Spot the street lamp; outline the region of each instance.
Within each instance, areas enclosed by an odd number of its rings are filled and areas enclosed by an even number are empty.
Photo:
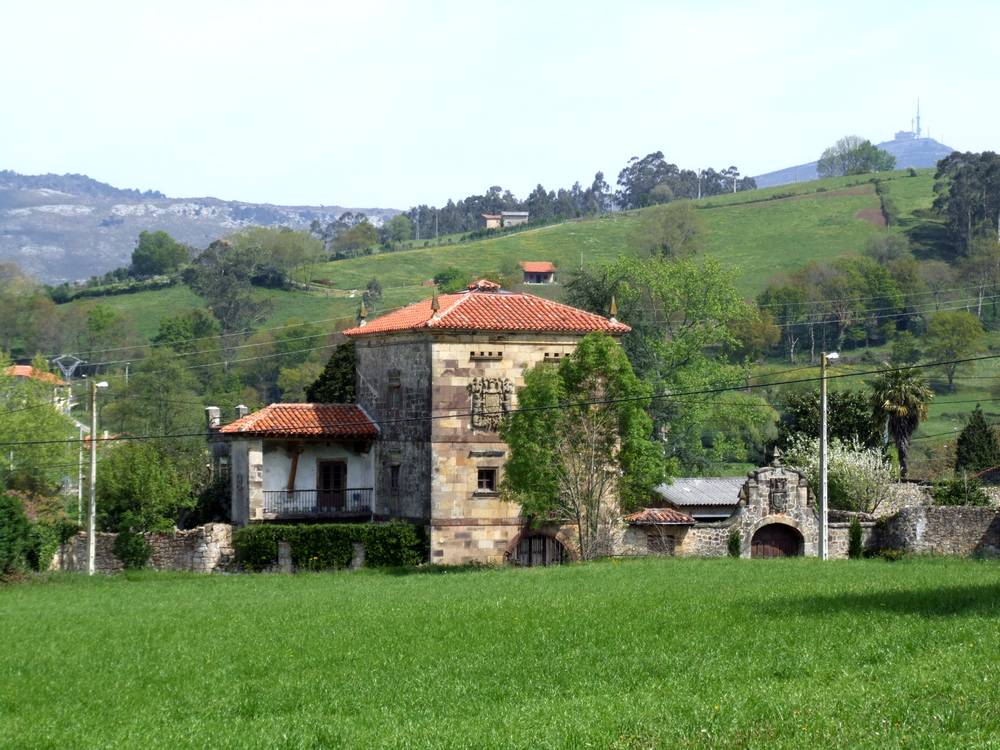
[[[88,575],[93,575],[95,571],[96,547],[96,505],[97,443],[97,388],[108,388],[108,383],[104,381],[96,382],[91,380],[90,408],[91,412],[90,455],[90,475],[88,521]]]
[[[820,380],[821,404],[820,455],[820,502],[819,557],[824,560],[829,559],[828,525],[828,425],[827,386],[827,368],[829,361],[838,360],[840,355],[836,352],[825,353],[821,353],[821,376]]]

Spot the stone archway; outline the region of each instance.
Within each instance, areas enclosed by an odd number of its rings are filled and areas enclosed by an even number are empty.
[[[751,541],[751,558],[791,557],[802,556],[804,549],[804,539],[802,533],[792,526],[781,523],[771,523],[760,527],[753,535]]]

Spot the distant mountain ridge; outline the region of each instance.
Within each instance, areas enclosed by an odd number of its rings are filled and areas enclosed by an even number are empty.
[[[914,133],[901,130],[894,139],[877,144],[877,147],[886,151],[895,156],[897,169],[934,167],[939,160],[956,150],[931,138],[916,137]],[[818,179],[817,161],[785,168],[753,177],[759,187],[763,188]]]
[[[128,264],[139,232],[161,230],[194,247],[203,247],[218,238],[246,226],[284,226],[306,230],[314,219],[326,224],[347,211],[365,213],[377,225],[400,212],[390,208],[351,208],[339,206],[290,206],[222,200],[215,198],[170,198],[156,190],[121,189],[80,174],[23,175],[9,170],[0,170],[0,261],[13,261],[33,276],[50,283],[84,279]]]

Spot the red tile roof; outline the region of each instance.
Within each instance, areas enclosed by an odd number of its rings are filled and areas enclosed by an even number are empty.
[[[631,525],[691,525],[695,523],[694,519],[687,514],[671,508],[645,508],[637,512],[625,516],[624,520]]]
[[[5,369],[4,373],[9,376],[18,377],[29,378],[54,385],[63,386],[68,384],[57,376],[51,373],[37,370],[31,365],[12,365]]]
[[[586,333],[601,331],[614,335],[621,335],[631,330],[629,326],[592,313],[529,294],[482,290],[440,295],[436,320],[431,306],[433,300],[423,300],[359,326],[343,331],[349,337],[430,329],[439,330],[515,331]]]
[[[351,404],[320,404],[302,403],[280,404],[270,405],[222,427],[219,432],[226,434],[280,437],[325,437],[338,439],[371,439],[378,436],[379,430],[361,407]]]
[[[520,264],[524,272],[533,273],[550,273],[555,272],[556,268],[551,262],[545,261],[523,261]]]

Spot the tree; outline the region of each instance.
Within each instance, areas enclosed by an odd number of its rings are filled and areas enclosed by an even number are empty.
[[[879,447],[882,442],[881,430],[872,422],[870,397],[862,390],[833,390],[828,395],[828,436],[845,444],[857,444],[866,449]],[[818,436],[820,431],[820,394],[818,388],[808,391],[795,391],[785,394],[782,400],[782,415],[779,427],[779,443],[786,448],[801,435],[811,438]]]
[[[354,343],[349,341],[341,344],[336,347],[321,374],[305,391],[305,397],[308,402],[315,403],[355,403],[355,378],[356,364]]]
[[[933,206],[935,210],[945,218],[953,246],[957,252],[969,254],[976,237],[991,236],[1000,240],[1000,155],[992,152],[972,153],[955,152],[938,162],[934,188],[936,195]]]
[[[339,254],[352,253],[369,248],[378,242],[378,234],[376,229],[372,224],[365,220],[339,233],[333,241],[333,250]]]
[[[873,420],[878,430],[885,429],[897,448],[900,467],[900,476],[906,480],[908,473],[908,452],[911,437],[921,422],[927,418],[929,404],[933,397],[933,393],[919,373],[912,368],[901,368],[886,372],[878,376],[872,384],[872,404]]]
[[[398,244],[413,238],[414,227],[412,222],[409,217],[404,214],[400,214],[391,218],[384,226],[386,239],[389,244]]]
[[[170,235],[163,231],[141,231],[137,243],[131,257],[131,271],[134,276],[141,277],[146,277],[171,273],[189,260],[190,252],[189,248],[173,239]]]
[[[615,524],[621,513],[646,501],[652,488],[664,479],[664,465],[660,448],[652,440],[652,421],[645,410],[649,406],[650,388],[636,376],[622,348],[607,334],[590,334],[581,341],[573,355],[555,366],[542,363],[525,373],[525,385],[518,393],[519,408],[504,419],[500,432],[510,451],[502,484],[503,496],[522,505],[522,512],[538,521],[574,524],[578,528],[581,558],[589,559],[609,553]]]
[[[670,257],[683,257],[696,254],[704,248],[704,224],[697,210],[689,201],[677,201],[665,206],[658,206],[643,212],[633,234],[633,244],[644,252],[661,254]]]
[[[195,293],[202,297],[220,325],[222,335],[229,336],[242,332],[264,319],[271,306],[268,300],[257,301],[253,297],[252,281],[259,267],[260,250],[254,246],[234,247],[227,241],[219,240],[214,242],[196,258],[185,274],[185,281]]]
[[[26,561],[25,556],[28,548],[30,525],[26,516],[21,502],[18,498],[7,493],[0,489],[0,578],[23,567]]]
[[[954,377],[961,363],[954,361],[965,358],[981,350],[985,336],[982,326],[975,316],[965,311],[948,311],[936,313],[932,318],[928,326],[928,340],[927,353],[929,358],[935,361],[943,362],[941,368],[947,377],[949,389],[954,389]]]
[[[986,422],[981,406],[977,404],[975,409],[958,437],[955,468],[956,472],[963,471],[975,473],[1000,466],[1000,441],[994,428]]]
[[[253,281],[259,285],[273,287],[285,287],[294,274],[294,271],[308,264],[318,262],[323,255],[324,247],[321,241],[304,231],[295,231],[287,227],[250,227],[230,235],[226,240],[236,253],[254,257],[255,265]]]
[[[619,204],[626,209],[644,207],[659,202],[663,202],[664,194],[654,195],[653,191],[659,185],[666,185],[670,177],[679,173],[677,166],[666,162],[661,150],[649,154],[642,158],[632,157],[618,175],[617,183],[620,188],[617,197]]]
[[[284,403],[308,401],[307,390],[321,376],[324,369],[323,364],[316,362],[305,362],[293,367],[283,367],[278,371],[277,384],[281,399]]]
[[[921,354],[916,338],[911,331],[900,331],[895,336],[892,343],[891,358],[892,363],[896,365],[912,365],[919,361]]]
[[[845,136],[823,152],[817,164],[817,172],[820,178],[860,174],[874,172],[890,171],[895,168],[895,157],[883,150],[877,148],[869,141],[856,136]]]
[[[454,266],[450,266],[438,272],[433,276],[433,280],[443,293],[449,293],[459,291],[465,284],[466,275],[462,270]]]
[[[844,443],[834,438],[828,445],[828,497],[831,508],[859,512],[874,513],[887,497],[894,478],[891,463],[879,448],[867,448],[855,442]],[[785,464],[804,473],[812,492],[818,496],[820,490],[819,447],[819,438],[799,434],[791,442],[784,456]]]
[[[97,485],[97,522],[102,530],[117,531],[126,525],[133,531],[168,530],[174,526],[182,510],[195,506],[194,488],[177,469],[172,457],[152,442],[142,441],[126,442],[108,445],[107,455],[101,461]]]

